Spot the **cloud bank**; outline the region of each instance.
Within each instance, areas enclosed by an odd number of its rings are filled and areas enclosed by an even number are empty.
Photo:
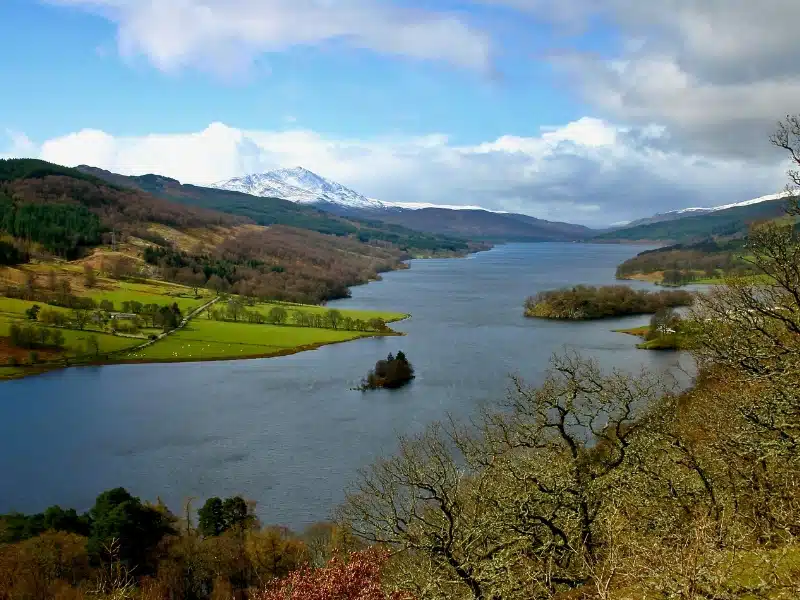
[[[244,71],[263,53],[283,51],[292,47],[336,43],[356,48],[414,59],[440,61],[464,68],[486,71],[490,70],[491,50],[489,36],[467,24],[459,15],[438,11],[405,9],[385,0],[48,0],[52,3],[75,7],[99,14],[116,24],[119,52],[126,57],[144,56],[160,70],[173,71],[187,67],[196,67],[225,75]]]
[[[670,129],[672,143],[688,151],[724,156],[746,157],[752,160],[774,161],[774,152],[766,141],[777,120],[800,109],[800,38],[796,29],[800,19],[800,4],[795,0],[660,0],[654,3],[637,0],[478,0],[482,4],[506,5],[543,20],[591,35],[600,30],[617,29],[619,51],[603,56],[564,52],[552,59],[599,115],[628,123],[658,123]]]
[[[535,137],[505,136],[471,146],[455,145],[444,135],[363,139],[331,139],[309,130],[247,131],[216,122],[196,133],[116,137],[102,131],[84,130],[37,144],[18,134],[8,154],[23,153],[68,166],[88,164],[124,174],[158,173],[200,185],[248,173],[300,165],[370,196],[386,201],[473,205],[598,226],[650,215],[656,206],[661,211],[696,205],[706,206],[738,201],[776,191],[782,187],[784,164],[768,168],[739,158],[711,158],[664,149],[667,133],[660,127],[629,128],[587,117],[556,128],[547,128]]]

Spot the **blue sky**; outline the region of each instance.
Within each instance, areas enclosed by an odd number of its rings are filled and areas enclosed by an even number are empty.
[[[69,165],[87,162],[124,173],[155,171],[200,184],[257,170],[300,164],[371,196],[390,201],[473,204],[598,225],[691,205],[719,204],[777,191],[782,185],[782,158],[764,142],[776,119],[800,106],[800,68],[781,57],[800,51],[797,35],[783,24],[800,16],[795,2],[768,0],[759,12],[752,3],[669,0],[650,8],[629,0],[491,0],[391,2],[385,0],[6,0],[0,3],[0,35],[9,51],[0,55],[7,90],[0,101],[0,156],[32,155]],[[709,22],[719,29],[716,46],[700,35]],[[746,49],[762,37],[771,41],[756,51]]]

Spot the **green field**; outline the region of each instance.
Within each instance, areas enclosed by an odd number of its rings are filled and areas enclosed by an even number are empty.
[[[98,302],[102,300],[110,300],[114,305],[116,310],[122,310],[122,303],[126,301],[137,301],[143,304],[155,303],[160,305],[177,303],[183,313],[200,306],[213,297],[213,293],[203,289],[198,290],[200,297],[195,299],[192,288],[164,282],[138,283],[128,282],[114,282],[118,286],[114,289],[98,289],[85,294]]]
[[[208,320],[202,316],[194,319],[183,329],[141,350],[120,356],[122,360],[204,360],[277,354],[306,347],[351,340],[370,335],[370,333],[299,327],[227,322]]]
[[[315,348],[321,345],[379,335],[375,333],[282,325],[257,324],[210,320],[204,312],[192,319],[186,326],[140,350],[130,351],[146,342],[148,334],[161,333],[158,329],[143,328],[137,337],[116,336],[109,332],[94,330],[91,324],[84,330],[59,328],[65,338],[64,353],[35,365],[11,366],[0,359],[0,379],[34,374],[63,366],[65,357],[74,365],[84,362],[191,361],[244,358],[287,354]],[[212,291],[200,289],[196,298],[192,289],[184,286],[156,281],[138,282],[116,281],[100,278],[97,288],[82,293],[96,301],[110,300],[120,312],[124,301],[137,301],[143,304],[155,303],[162,306],[176,301],[184,315],[214,298]],[[32,323],[25,318],[25,311],[36,303],[42,308],[72,314],[72,310],[30,301],[0,297],[0,337],[8,336],[12,322]],[[295,311],[317,314],[326,314],[330,307],[276,302],[262,302],[246,308],[267,315],[272,308],[279,306],[291,313]],[[339,311],[343,316],[366,321],[379,318],[388,323],[406,318],[407,314],[396,312],[344,309]],[[87,338],[97,336],[100,356],[87,355]]]
[[[68,309],[57,307],[47,306],[41,303],[33,302],[0,296],[0,319],[5,318],[24,318],[24,312],[33,305],[37,304],[41,307],[48,307],[46,308],[64,312],[68,312]]]

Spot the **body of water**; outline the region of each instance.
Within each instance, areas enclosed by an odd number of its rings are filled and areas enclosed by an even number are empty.
[[[642,246],[555,244],[509,244],[464,259],[416,260],[408,270],[385,274],[383,281],[353,288],[352,298],[331,303],[330,307],[378,309],[412,313],[412,318],[393,326],[407,336],[359,340],[281,358],[224,362],[126,365],[72,369],[0,384],[0,511],[39,511],[53,504],[86,510],[100,491],[121,485],[145,499],[161,498],[176,512],[190,496],[197,507],[206,497],[240,494],[257,502],[259,516],[266,522],[299,528],[327,517],[358,470],[380,454],[393,451],[397,434],[413,432],[448,414],[468,418],[479,404],[503,398],[512,372],[534,383],[541,378],[551,354],[567,346],[596,357],[606,368],[673,370],[689,367],[685,355],[636,350],[637,339],[610,329],[647,323],[648,317],[576,323],[524,319],[521,308],[526,295],[571,284],[614,284],[615,265],[643,250]],[[402,349],[416,368],[417,379],[401,390],[361,393],[350,390],[379,358]]]

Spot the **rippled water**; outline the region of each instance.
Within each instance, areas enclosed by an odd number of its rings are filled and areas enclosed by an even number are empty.
[[[615,265],[642,250],[640,246],[568,244],[518,244],[504,246],[463,259],[412,261],[412,269],[385,274],[384,281],[354,288],[352,298],[330,304],[339,308],[370,308],[412,313],[411,319],[395,325],[406,337],[360,340],[286,357],[245,361],[113,366],[72,369],[0,385],[0,513],[15,509],[30,513],[55,503],[86,510],[100,491],[120,485],[151,501],[160,497],[176,511],[185,499],[240,494],[256,500],[262,520],[298,528],[328,516],[357,470],[379,454],[393,450],[397,433],[412,432],[448,414],[470,416],[478,404],[502,398],[512,371],[535,383],[546,368],[549,356],[566,345],[595,356],[606,367],[676,369],[687,360],[679,354],[635,350],[636,339],[610,330],[647,322],[647,317],[584,323],[560,323],[522,318],[523,298],[541,290],[580,283],[613,284]],[[402,390],[361,393],[350,390],[379,357],[403,349],[418,372],[414,382]]]

